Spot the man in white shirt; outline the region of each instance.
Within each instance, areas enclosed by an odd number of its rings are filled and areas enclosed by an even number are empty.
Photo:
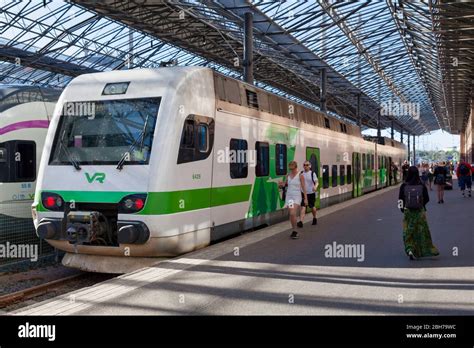
[[[316,215],[317,211],[315,206],[317,190],[318,186],[318,178],[315,172],[311,168],[311,164],[309,161],[305,161],[303,167],[304,165],[304,170],[301,172],[304,177],[307,197],[308,205],[312,210],[313,218],[312,225],[317,225],[317,220]],[[303,223],[305,215],[306,210],[306,206],[303,197],[303,192],[302,195],[302,199],[300,216],[300,220],[297,225],[299,227],[303,227]]]

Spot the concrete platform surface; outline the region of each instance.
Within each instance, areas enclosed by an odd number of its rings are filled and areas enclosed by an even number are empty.
[[[404,252],[402,238],[402,213],[397,209],[398,187],[380,191],[322,210],[316,227],[307,222],[301,232],[301,238],[295,241],[289,238],[290,231],[286,222],[240,236],[198,251],[136,271],[84,289],[14,312],[21,315],[255,315],[435,315],[474,315],[474,198],[462,198],[458,190],[446,191],[445,205],[437,204],[436,191],[430,191],[431,201],[428,205],[428,218],[434,243],[442,253],[438,258],[409,261]],[[346,258],[330,257],[328,249],[335,245],[357,245],[359,249],[343,249],[349,251],[365,251],[357,255],[345,254]]]

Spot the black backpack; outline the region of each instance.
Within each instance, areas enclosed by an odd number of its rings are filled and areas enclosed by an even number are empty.
[[[405,208],[412,209],[421,209],[424,207],[423,196],[423,185],[410,185],[406,184],[404,189],[405,199]]]
[[[467,175],[468,175],[469,171],[468,167],[464,164],[466,163],[461,163],[463,164],[460,164],[459,170],[460,174],[464,176]]]

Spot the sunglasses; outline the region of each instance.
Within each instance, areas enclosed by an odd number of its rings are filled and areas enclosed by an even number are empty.
[[[310,164],[304,164],[304,166],[310,166]]]

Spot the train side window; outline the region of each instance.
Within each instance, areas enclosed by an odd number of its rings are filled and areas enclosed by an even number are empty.
[[[329,167],[328,165],[324,165],[322,166],[323,178],[323,187],[324,189],[329,188]]]
[[[256,147],[257,156],[256,175],[257,177],[264,176],[268,176],[269,174],[269,144],[266,142],[256,142],[255,149]]]
[[[232,138],[230,141],[230,147],[229,145],[230,150],[234,155],[234,159],[230,163],[230,175],[232,179],[246,178],[248,175],[248,160],[247,156],[248,144],[246,140],[242,139],[236,139]]]
[[[195,115],[188,115],[184,122],[180,143],[177,163],[179,164],[202,160],[208,158],[212,150],[214,137],[214,119],[205,116]]]
[[[341,132],[344,132],[344,128],[343,123],[340,123],[340,128]]]
[[[337,169],[337,165],[332,165],[332,174],[331,172],[332,178],[331,177],[332,181],[332,187],[337,187],[337,174],[338,170]]]
[[[275,150],[276,152],[276,175],[286,175],[287,173],[287,148],[286,144],[276,144]]]
[[[345,165],[340,165],[340,185],[345,185]]]
[[[351,184],[352,182],[352,167],[351,165],[347,165],[347,184]]]
[[[198,126],[198,132],[197,130],[198,136],[198,149],[200,152],[204,152],[204,153],[208,151],[208,128],[207,124],[200,123]]]
[[[363,168],[361,169],[365,170],[367,169],[366,154],[362,154],[362,164]]]
[[[375,168],[375,157],[373,153],[371,156],[371,169],[374,170]]]
[[[344,125],[344,133],[348,134],[347,133],[347,127],[345,123]]]
[[[30,181],[32,182],[36,180],[36,146],[35,142],[29,141],[22,141],[17,143],[15,154],[15,181]]]

